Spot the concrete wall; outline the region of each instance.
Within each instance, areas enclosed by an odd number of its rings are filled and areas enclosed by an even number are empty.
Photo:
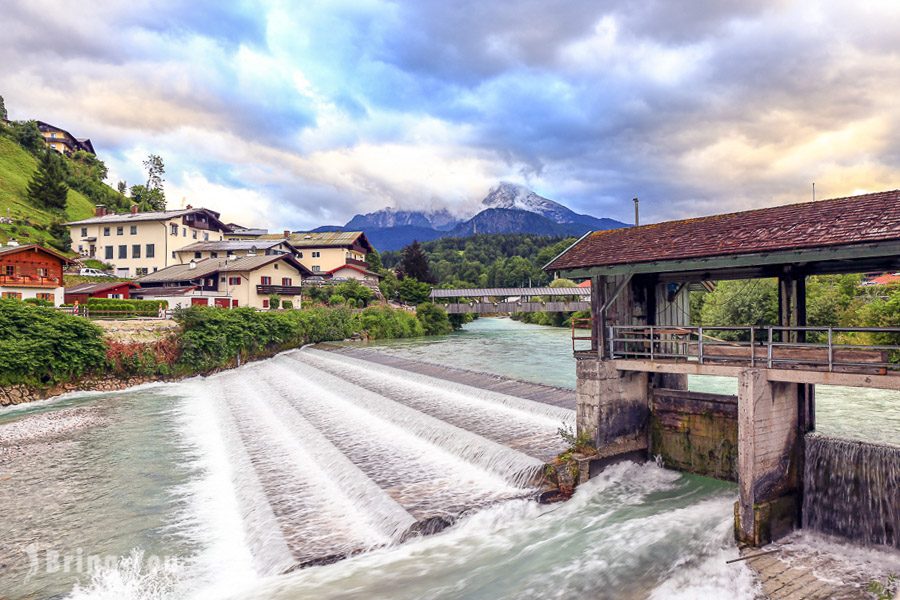
[[[693,392],[677,389],[653,389],[651,401],[650,439],[650,455],[660,457],[665,467],[731,481],[737,481],[738,433],[738,398],[734,396]]]
[[[739,498],[735,511],[735,533],[738,540],[757,546],[765,544],[799,526],[802,446],[799,431],[800,384],[768,381],[765,369],[745,369],[739,377],[738,440],[738,464]]]
[[[615,369],[611,362],[592,359],[576,360],[577,370],[577,431],[586,433],[594,442],[602,457],[648,449],[649,404],[648,397],[649,390],[647,373],[637,372],[621,372]]]

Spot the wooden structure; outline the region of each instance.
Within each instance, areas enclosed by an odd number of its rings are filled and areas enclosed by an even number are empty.
[[[806,319],[806,279],[809,275],[900,271],[900,190],[885,192],[598,232],[587,234],[549,263],[544,269],[572,279],[591,279],[591,335],[579,335],[591,345],[576,349],[578,376],[578,428],[592,435],[602,452],[609,455],[649,449],[650,398],[657,389],[685,390],[687,374],[731,375],[739,379],[737,422],[739,502],[736,508],[737,538],[758,545],[799,524],[803,435],[814,428],[814,384],[821,383],[900,389],[900,378],[894,362],[899,342],[852,346],[842,341],[848,331],[832,328],[809,328]],[[710,281],[776,277],[779,291],[779,321],[771,327],[755,328],[733,323],[731,337],[713,329],[689,326],[689,286],[708,285]],[[868,331],[886,340],[900,340],[900,330]]]
[[[140,288],[139,284],[129,281],[112,281],[114,282],[96,283],[85,283],[70,287],[65,289],[65,304],[71,304],[77,301],[82,304],[86,303],[89,298],[104,298],[129,299],[131,290]]]
[[[57,306],[63,302],[63,273],[66,266],[71,263],[69,259],[55,251],[35,244],[20,246],[10,246],[0,247],[0,296],[22,300],[30,298],[49,301]]]
[[[591,309],[590,299],[591,289],[582,287],[564,288],[539,287],[535,288],[484,288],[432,289],[430,296],[432,302],[441,303],[449,314],[462,314],[466,313],[485,314],[539,312],[563,312],[586,311]]]

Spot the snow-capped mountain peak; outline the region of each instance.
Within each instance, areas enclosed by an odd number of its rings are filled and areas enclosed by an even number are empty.
[[[522,210],[543,216],[557,223],[567,223],[575,221],[578,215],[563,205],[543,197],[523,186],[508,182],[502,182],[490,190],[487,196],[483,199],[482,204],[485,208],[496,208]]]

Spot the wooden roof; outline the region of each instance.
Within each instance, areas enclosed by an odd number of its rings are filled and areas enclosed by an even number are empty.
[[[29,245],[13,246],[0,246],[0,255],[9,255],[21,252],[43,252],[59,260],[65,264],[71,264],[73,261],[67,257],[56,251],[39,245],[40,244],[27,244]]]
[[[260,239],[284,239],[297,249],[312,248],[341,247],[349,247],[357,245],[367,252],[373,251],[374,249],[363,231],[332,231],[330,232],[292,232],[288,238],[277,234],[260,235]]]
[[[810,202],[626,228],[594,232],[585,236],[545,266],[545,270],[560,271],[619,265],[628,265],[777,252],[807,249],[820,249],[880,242],[900,242],[900,189],[850,197]]]

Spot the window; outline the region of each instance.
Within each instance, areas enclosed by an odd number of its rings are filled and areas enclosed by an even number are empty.
[[[87,227],[82,227],[81,230],[81,237],[87,237],[87,231],[88,231]]]
[[[192,237],[193,239],[197,239],[197,231],[195,230],[193,231],[192,232]]]
[[[131,227],[130,225],[130,234],[132,235],[136,235],[137,233],[137,227],[136,225],[132,225]]]
[[[54,302],[55,298],[54,294],[50,293],[37,293],[36,296],[37,299],[42,300]]]
[[[122,299],[122,295],[120,294],[110,294],[108,297],[112,299]]]
[[[302,260],[303,256],[303,253],[302,251],[298,253],[300,259],[301,258]]]
[[[119,245],[118,248],[118,258],[121,259],[126,259],[127,257],[127,245]]]
[[[321,252],[319,251],[313,251],[312,254],[312,258],[320,258],[321,256]]]
[[[187,229],[183,227],[182,228],[182,237],[187,237]]]
[[[2,298],[11,299],[20,299],[22,298],[22,294],[17,292],[3,292],[2,294]]]
[[[40,277],[48,277],[47,268],[42,267],[38,267],[40,268],[37,268],[37,275]]]
[[[118,226],[116,229],[116,234],[119,235],[123,235],[124,233],[124,227],[122,226]]]
[[[15,275],[15,266],[13,265],[6,265],[5,270],[5,272],[6,276],[10,276],[10,277]]]
[[[234,286],[240,285],[241,283],[241,277],[237,276],[239,277],[229,277],[228,280],[228,284]]]
[[[208,232],[204,232],[203,236],[203,240],[205,241],[209,241],[209,234]]]
[[[79,253],[83,253],[83,245],[78,244],[78,251]]]
[[[218,252],[212,251],[210,254],[211,258],[217,258],[218,256]]]
[[[132,258],[140,258],[141,256],[141,245],[139,244],[133,244],[132,247]]]
[[[195,251],[194,253],[194,257],[195,259],[199,259],[202,258],[202,252],[198,251]]]
[[[292,285],[292,279],[288,277],[283,277],[282,280],[282,286],[287,287],[293,286]]]
[[[176,224],[170,224],[170,235],[177,236],[178,234],[178,225]]]
[[[177,253],[174,251],[173,250],[171,254],[173,259],[176,259],[177,257]]]
[[[269,302],[269,298],[268,300],[267,298],[262,300],[262,307],[266,309],[267,309],[270,307]]]
[[[312,271],[317,273],[321,271],[321,269],[319,265],[313,265],[312,267]]]
[[[137,276],[149,274],[148,273],[148,268],[144,267],[146,268],[136,268],[135,272]]]
[[[227,279],[226,276],[221,276],[220,281],[220,282],[225,283]]]
[[[155,256],[155,244],[146,244],[145,250],[145,254],[146,258],[154,258]]]
[[[260,284],[263,285],[271,285],[271,277],[269,276],[262,276],[260,280]]]
[[[104,227],[103,230],[103,235],[105,236],[109,236],[110,234],[110,228],[108,227]]]
[[[105,259],[109,260],[113,258],[113,254],[114,250],[112,246],[109,246],[105,247]]]

